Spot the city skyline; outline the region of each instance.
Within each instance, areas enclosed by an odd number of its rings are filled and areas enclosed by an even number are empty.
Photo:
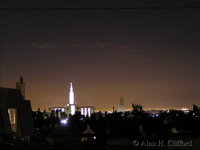
[[[120,95],[124,97],[124,109],[131,108],[131,103],[137,103],[143,105],[144,109],[169,108],[179,108],[192,106],[193,104],[200,105],[199,99],[200,97],[199,87],[200,83],[199,76],[200,54],[199,50],[200,46],[199,38],[200,34],[200,23],[199,18],[200,12],[199,5],[191,2],[182,1],[181,5],[177,3],[169,1],[168,5],[164,3],[154,3],[130,2],[123,5],[119,0],[118,3],[110,3],[99,5],[85,3],[79,3],[80,5],[70,2],[53,4],[51,3],[35,3],[32,5],[26,3],[16,4],[9,4],[5,2],[1,5],[1,28],[0,42],[1,46],[0,55],[0,87],[15,88],[15,83],[19,80],[19,76],[23,76],[26,87],[26,99],[30,100],[34,111],[38,108],[45,109],[56,106],[65,106],[68,101],[69,83],[73,83],[75,98],[75,102],[81,105],[92,105],[97,109],[112,109],[113,105],[117,110]],[[165,6],[162,10],[157,8]],[[54,8],[67,8],[58,10]]]

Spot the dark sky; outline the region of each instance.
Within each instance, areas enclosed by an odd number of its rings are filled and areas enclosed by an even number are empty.
[[[162,1],[121,1],[116,1],[103,2],[85,1],[56,1],[56,3],[52,1],[19,1],[3,1],[1,5],[0,48],[0,86],[15,88],[15,81],[19,81],[19,76],[23,76],[26,86],[26,99],[31,100],[32,107],[35,111],[38,107],[47,109],[52,106],[65,106],[68,102],[69,82],[73,83],[75,95],[75,101],[81,105],[93,105],[98,109],[111,109],[114,105],[118,110],[118,102],[119,96],[123,95],[125,100],[125,108],[131,108],[131,103],[139,103],[146,108],[179,108],[192,106],[193,104],[200,105],[200,41],[200,6],[195,2],[179,1],[175,2],[171,1],[166,2]]]

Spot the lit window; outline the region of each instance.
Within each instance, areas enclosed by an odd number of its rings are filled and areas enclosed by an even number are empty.
[[[71,115],[74,115],[75,113],[75,105],[71,105]]]
[[[10,108],[9,110],[8,108],[9,122],[10,120],[11,129],[13,132],[17,132],[17,110],[12,108]]]
[[[87,108],[85,108],[85,113],[84,114],[86,118],[87,115]]]
[[[9,116],[10,124],[15,124],[16,122],[16,112],[15,111],[17,110],[13,109],[8,109]]]
[[[81,115],[84,115],[84,111],[82,107],[81,110]]]
[[[91,114],[91,111],[89,107],[88,109],[88,114],[89,118]]]

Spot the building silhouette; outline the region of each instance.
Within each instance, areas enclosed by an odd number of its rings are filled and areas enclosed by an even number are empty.
[[[81,141],[84,142],[91,141],[95,141],[96,139],[96,133],[92,130],[90,128],[89,124],[87,124],[87,129],[83,131],[85,132],[82,132],[82,134]]]
[[[0,88],[0,132],[4,132],[9,133],[14,132],[21,136],[29,136],[33,134],[34,134],[34,125],[32,113],[31,104],[29,100],[25,100],[25,84],[22,77],[20,77],[20,82],[16,83],[16,89],[8,88]]]

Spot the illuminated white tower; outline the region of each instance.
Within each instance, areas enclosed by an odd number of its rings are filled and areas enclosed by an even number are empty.
[[[74,95],[72,83],[70,83],[70,87],[69,98],[69,104],[74,104]]]
[[[70,87],[69,98],[69,104],[70,110],[70,114],[73,115],[75,114],[75,108],[76,110],[74,100],[74,95],[72,83],[70,83]]]

